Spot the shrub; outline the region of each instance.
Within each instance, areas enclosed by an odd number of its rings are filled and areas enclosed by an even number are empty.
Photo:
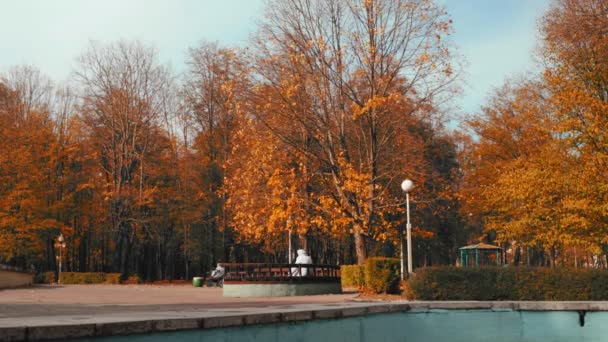
[[[392,294],[399,293],[400,269],[400,260],[396,258],[391,258],[373,257],[368,259],[365,265],[365,286],[372,291],[376,293],[390,293]]]
[[[340,274],[342,287],[361,287],[365,286],[365,265],[342,265]]]
[[[411,299],[434,300],[559,300],[608,300],[608,271],[589,269],[551,268],[502,267],[482,267],[468,268],[446,267],[430,267],[420,269],[408,282],[406,295]]]
[[[135,275],[131,275],[122,283],[129,284],[140,284],[143,282],[141,278],[138,275],[134,274]],[[119,273],[118,275],[120,275]]]
[[[434,267],[432,268],[425,268],[417,270],[416,274],[408,280],[408,297],[420,299],[437,300],[466,300],[470,298],[479,298],[476,300],[491,300],[495,292],[491,288],[496,282],[496,267],[487,269],[479,268]]]
[[[105,278],[104,283],[109,284],[120,284],[121,282],[120,278],[121,274],[119,273],[105,273]]]
[[[51,284],[55,282],[56,280],[56,275],[54,271],[43,272],[44,278],[45,285],[46,284]]]
[[[106,282],[106,273],[81,272],[61,272],[59,279],[60,284],[97,284]]]
[[[38,273],[34,278],[33,282],[36,284],[51,284],[55,282],[55,272],[51,271],[48,272]]]

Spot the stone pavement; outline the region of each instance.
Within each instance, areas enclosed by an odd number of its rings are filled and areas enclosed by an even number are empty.
[[[327,295],[292,297],[232,298],[222,297],[222,288],[196,288],[190,285],[66,285],[62,286],[48,285],[17,289],[0,290],[0,324],[10,318],[42,317],[72,315],[93,315],[142,312],[175,311],[187,311],[200,312],[212,309],[220,310],[235,308],[258,308],[277,305],[286,306],[301,304],[343,303],[352,301],[359,295],[354,292],[337,295]]]

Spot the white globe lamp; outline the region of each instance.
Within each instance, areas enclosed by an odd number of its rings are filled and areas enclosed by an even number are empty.
[[[401,183],[401,187],[403,191],[407,193],[411,191],[413,189],[413,185],[414,186],[412,181],[408,179],[406,179]]]

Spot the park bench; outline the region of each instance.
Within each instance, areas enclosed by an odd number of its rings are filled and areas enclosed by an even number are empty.
[[[307,295],[320,294],[341,293],[340,276],[340,267],[335,265],[313,264],[290,264],[260,263],[219,263],[225,268],[224,285],[224,296],[233,297],[274,296]],[[303,269],[307,269],[306,276],[301,276]]]

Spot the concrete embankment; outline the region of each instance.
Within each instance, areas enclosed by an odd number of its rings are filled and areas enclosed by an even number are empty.
[[[4,289],[13,288],[31,285],[33,280],[33,273],[27,272],[19,269],[6,266],[0,264],[0,289]]]

